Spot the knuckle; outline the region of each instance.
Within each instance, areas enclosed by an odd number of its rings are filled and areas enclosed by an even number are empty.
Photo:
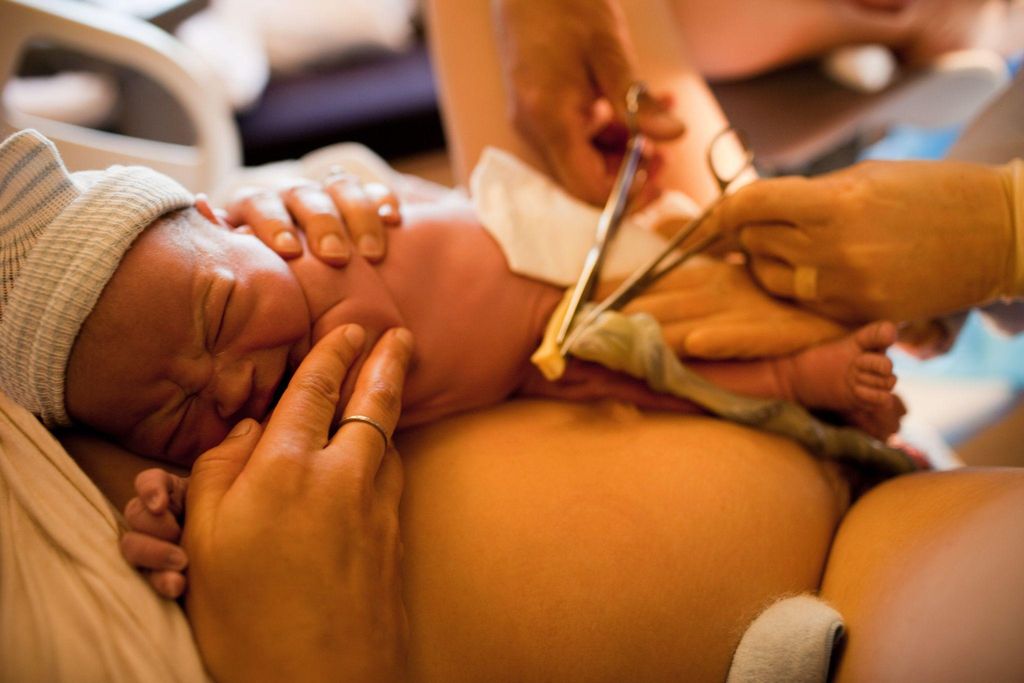
[[[265,192],[262,188],[251,186],[243,186],[234,192],[229,201],[229,204],[234,205],[241,205],[251,201],[253,197]]]
[[[368,196],[378,202],[392,201],[396,199],[395,193],[390,187],[383,183],[377,182],[371,182],[364,185],[364,190]]]
[[[306,372],[292,379],[292,385],[298,393],[316,400],[323,400],[337,403],[340,397],[340,382],[322,372]]]
[[[139,519],[145,515],[145,509],[140,498],[134,497],[125,505],[124,514],[126,520],[132,527],[136,526]]]
[[[136,532],[126,532],[120,539],[119,544],[121,553],[130,563],[138,565],[142,562],[144,553],[143,554],[144,538]]]
[[[392,383],[379,378],[370,382],[366,391],[366,397],[373,405],[377,409],[386,414],[390,414],[398,408],[401,398],[401,389]]]

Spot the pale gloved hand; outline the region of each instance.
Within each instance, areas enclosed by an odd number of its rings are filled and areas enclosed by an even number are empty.
[[[711,218],[715,229],[738,233],[755,277],[770,293],[799,300],[804,307],[849,323],[882,319],[911,320],[941,316],[998,299],[1024,296],[1024,231],[1022,227],[1024,166],[1019,160],[1003,168],[956,162],[869,162],[813,179],[791,177],[759,181],[741,189],[721,205]]]
[[[492,0],[495,24],[515,127],[541,155],[555,179],[574,195],[595,204],[604,203],[611,189],[626,142],[625,125],[626,92],[637,77],[633,53],[618,0]],[[667,102],[648,97],[641,102],[638,126],[653,141],[673,140],[684,132],[684,125],[668,111]]]
[[[625,309],[625,313],[646,312],[659,322],[668,345],[680,356],[709,359],[741,359],[785,355],[844,334],[848,331],[839,324],[772,298],[759,289],[742,266],[704,258],[695,258],[667,275],[653,287],[632,301]]]

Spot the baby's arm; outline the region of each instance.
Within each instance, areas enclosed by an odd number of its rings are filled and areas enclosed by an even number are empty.
[[[149,581],[158,594],[169,599],[177,599],[184,591],[186,582],[183,572],[188,562],[186,552],[178,545],[181,535],[181,520],[183,515],[188,479],[157,468],[142,471],[135,480],[136,496],[126,504],[124,515],[130,529],[122,536],[120,545],[122,554],[130,564],[146,572]]]

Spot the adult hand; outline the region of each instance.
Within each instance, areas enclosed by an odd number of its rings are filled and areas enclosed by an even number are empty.
[[[791,177],[758,181],[741,189],[725,201],[711,218],[717,230],[737,231],[755,277],[770,293],[799,300],[805,307],[851,324],[878,319],[909,320],[935,317],[1022,293],[1022,178],[1020,161],[1005,168],[954,162],[869,162],[813,179]]]
[[[302,230],[312,253],[323,262],[338,267],[346,265],[351,257],[354,243],[360,254],[371,261],[379,261],[385,256],[387,239],[386,228],[401,225],[401,216],[397,197],[390,189],[379,183],[361,183],[355,176],[345,173],[334,173],[321,186],[306,180],[295,180],[276,192],[264,189],[246,188],[240,190],[228,205],[227,221],[236,226],[245,226],[283,258],[290,259],[303,254],[303,243],[297,233]]]
[[[573,194],[596,205],[604,202],[609,195],[624,148],[626,93],[636,79],[633,53],[618,0],[551,0],[541,3],[531,0],[492,0],[495,23],[514,124],[531,145],[541,154],[553,176]],[[638,128],[655,141],[671,140],[682,134],[685,126],[669,112],[666,102],[648,96],[641,102]]]
[[[756,286],[742,266],[711,259],[697,258],[669,273],[653,287],[636,298],[624,310],[629,313],[640,311],[650,314],[661,324],[667,344],[681,356],[705,359],[745,359],[786,355],[844,334],[848,331],[834,322],[771,298]]]
[[[347,422],[331,437],[330,430],[344,377],[363,347],[365,335],[359,326],[346,326],[325,336],[300,365],[265,429],[252,420],[241,421],[223,443],[202,455],[194,465],[188,496],[183,544],[190,559],[187,611],[208,672],[219,682],[262,680],[301,681],[328,680],[388,681],[402,679],[408,628],[401,596],[398,508],[402,489],[402,469],[397,453],[375,428],[362,422]],[[412,350],[409,332],[393,329],[378,343],[360,371],[345,415],[360,414],[373,419],[390,435],[397,423],[405,371]]]

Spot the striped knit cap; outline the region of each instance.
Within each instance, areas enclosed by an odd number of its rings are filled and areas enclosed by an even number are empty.
[[[35,130],[23,130],[0,144],[0,389],[51,427],[71,424],[65,408],[66,369],[72,347],[80,329],[129,247],[146,226],[167,212],[193,205],[193,196],[173,180],[148,168],[115,166],[104,171],[69,174],[53,144]]]

